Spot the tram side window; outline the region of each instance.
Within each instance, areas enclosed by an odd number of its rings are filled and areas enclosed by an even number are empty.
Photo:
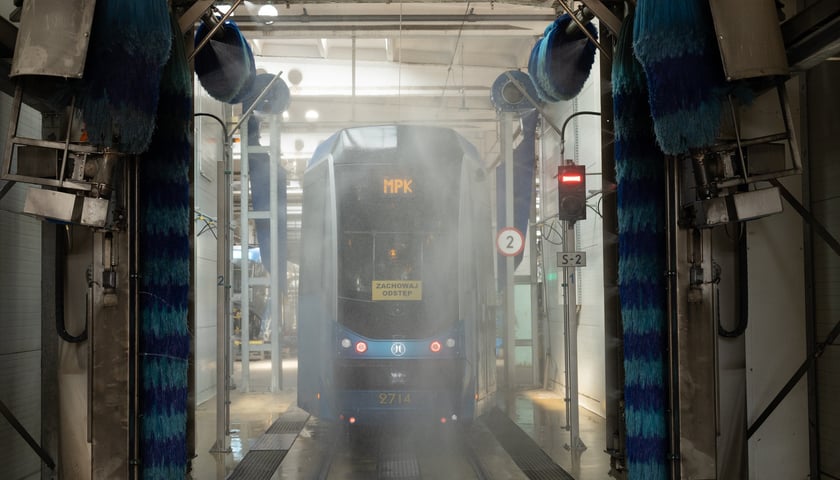
[[[310,266],[319,264],[321,268],[306,270],[317,274],[317,278],[302,278],[301,293],[322,293],[324,286],[329,284],[328,280],[329,261],[329,247],[330,215],[327,214],[328,194],[325,187],[326,176],[328,172],[325,167],[310,174],[310,180],[304,184],[304,204],[307,215],[303,219],[304,238],[319,239],[302,242],[302,262]]]
[[[344,233],[341,239],[340,251],[341,269],[340,296],[359,300],[371,300],[372,270],[372,262],[371,255],[373,251],[373,245],[372,236],[367,233]]]

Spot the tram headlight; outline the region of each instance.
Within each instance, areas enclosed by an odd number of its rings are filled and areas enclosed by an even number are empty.
[[[446,346],[449,348],[453,348],[455,345],[456,344],[455,339],[451,338],[448,338],[446,341]]]
[[[346,349],[346,348],[350,348],[352,344],[351,340],[348,338],[343,338],[340,343],[341,346]]]

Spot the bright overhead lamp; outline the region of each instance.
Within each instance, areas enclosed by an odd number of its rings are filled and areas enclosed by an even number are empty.
[[[309,110],[305,112],[305,119],[308,121],[317,121],[319,118],[319,114],[317,110]]]
[[[264,17],[276,17],[278,14],[278,9],[273,5],[269,4],[265,4],[260,7],[258,11],[258,15]]]

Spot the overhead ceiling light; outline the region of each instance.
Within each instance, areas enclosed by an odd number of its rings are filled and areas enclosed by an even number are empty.
[[[258,15],[264,17],[276,17],[278,14],[278,9],[273,5],[269,4],[265,4],[260,7],[258,11]]]
[[[315,121],[319,119],[319,115],[318,111],[314,110],[307,110],[305,114],[305,119],[308,121]]]
[[[231,5],[225,4],[219,4],[215,5],[215,7],[223,16],[225,14],[231,9]],[[230,15],[233,16],[233,15],[234,14]]]
[[[287,110],[282,112],[282,116],[283,120],[288,121],[290,117],[289,113]]]

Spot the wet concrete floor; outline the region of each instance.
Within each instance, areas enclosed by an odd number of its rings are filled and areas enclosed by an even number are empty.
[[[360,439],[311,418],[271,479],[364,479],[389,478],[377,470],[393,468],[396,473],[390,478],[412,478],[403,474],[416,468],[421,473],[415,478],[454,479],[478,478],[460,441],[471,444],[491,478],[523,478],[487,429],[478,422],[469,439],[442,431],[416,432],[406,435],[384,432]],[[192,463],[192,480],[224,480],[243,459],[260,437],[283,413],[296,408],[296,360],[284,358],[283,391],[270,392],[270,360],[251,361],[250,392],[232,391],[230,448],[228,453],[211,453],[216,441],[216,402],[214,397],[196,408],[196,457]],[[562,393],[539,389],[530,389],[499,395],[499,407],[557,463],[576,480],[605,480],[610,478],[610,457],[605,451],[604,419],[586,409],[580,408],[580,437],[585,448],[570,449],[570,433],[566,428],[565,404]],[[327,458],[333,458],[325,477],[323,466]],[[236,362],[234,380],[238,380],[240,364]]]

